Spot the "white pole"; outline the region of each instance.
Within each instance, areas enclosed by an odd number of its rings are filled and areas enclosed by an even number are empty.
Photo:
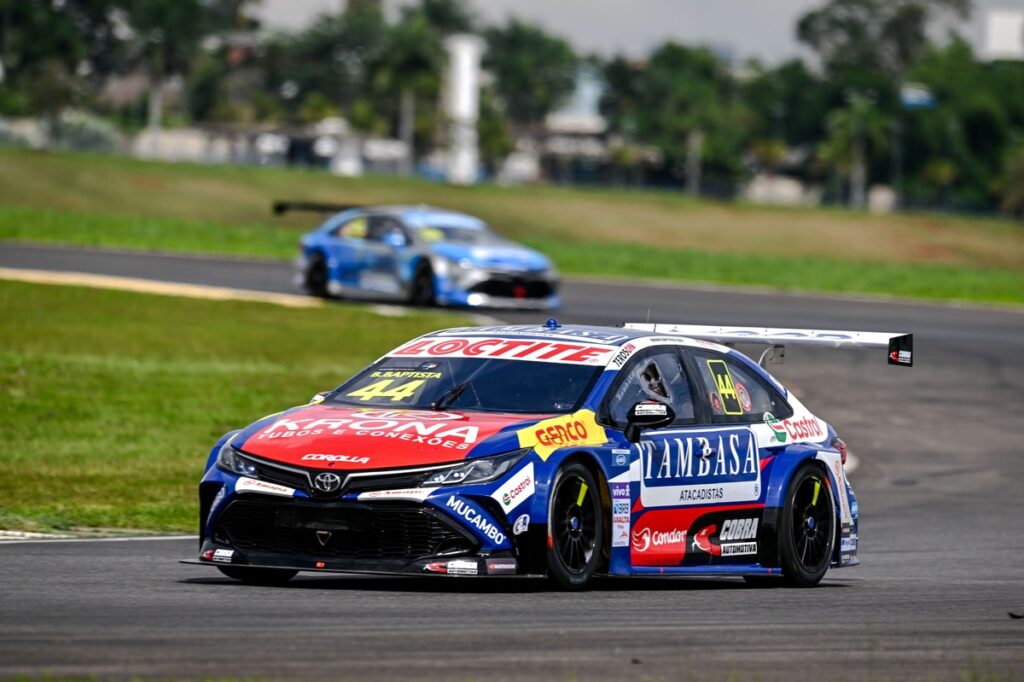
[[[447,85],[447,110],[450,121],[449,127],[450,143],[447,177],[449,182],[457,184],[473,184],[477,177],[479,162],[476,127],[479,111],[480,62],[484,48],[484,41],[475,35],[452,35],[445,41],[449,54],[449,61]]]

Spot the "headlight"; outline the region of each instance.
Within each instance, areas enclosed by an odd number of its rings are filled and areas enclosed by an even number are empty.
[[[451,259],[445,256],[437,256],[433,262],[434,270],[437,275],[441,277],[456,277],[465,272],[473,268],[474,266],[471,260],[467,258],[456,260]]]
[[[439,471],[429,476],[421,485],[427,487],[481,483],[493,480],[505,474],[521,460],[531,449],[529,448],[504,454],[472,460],[460,466]]]
[[[257,469],[255,465],[245,458],[234,448],[229,444],[225,444],[219,451],[217,459],[217,466],[223,470],[236,474],[253,477],[256,475]]]

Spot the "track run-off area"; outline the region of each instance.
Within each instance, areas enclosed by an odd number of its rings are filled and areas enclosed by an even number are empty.
[[[605,579],[585,593],[556,592],[543,580],[302,576],[283,587],[251,587],[229,580],[211,568],[178,564],[197,550],[193,538],[0,542],[0,677],[214,679],[626,680],[901,680],[1020,679],[1024,674],[1024,622],[1007,614],[1024,612],[1024,449],[1020,444],[1020,415],[1024,413],[1024,312],[1017,310],[766,293],[680,286],[571,280],[564,285],[564,307],[556,315],[561,322],[605,324],[639,321],[914,332],[915,368],[888,367],[880,352],[788,348],[784,364],[771,370],[817,414],[832,423],[857,455],[859,464],[850,477],[859,499],[861,567],[831,571],[818,589],[752,588],[738,579]],[[0,244],[0,268],[78,273],[293,295],[290,263]],[[550,315],[487,311],[487,315],[511,322],[540,322]]]

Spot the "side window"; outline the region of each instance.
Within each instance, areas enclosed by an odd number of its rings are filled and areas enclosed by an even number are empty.
[[[393,218],[386,216],[374,216],[369,219],[369,224],[367,236],[368,240],[388,243],[394,245],[405,244],[407,240],[403,229],[400,223]]]
[[[365,239],[367,236],[367,219],[362,216],[351,219],[344,223],[333,231],[333,235],[346,239]]]
[[[646,354],[642,354],[632,359],[621,371],[608,403],[608,413],[613,425],[619,428],[625,428],[628,411],[635,403],[645,400],[657,400],[670,404],[677,415],[675,424],[693,423],[695,415],[692,390],[679,353],[673,349]]]
[[[713,423],[754,423],[762,421],[766,412],[778,418],[785,418],[792,415],[792,410],[779,393],[760,377],[748,368],[724,354],[696,351],[693,355],[698,375],[698,382],[707,397]]]

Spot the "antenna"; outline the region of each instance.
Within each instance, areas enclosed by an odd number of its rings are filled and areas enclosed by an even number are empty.
[[[651,310],[652,309],[648,308],[647,313],[647,318],[646,322],[649,323],[650,323],[651,317]]]

